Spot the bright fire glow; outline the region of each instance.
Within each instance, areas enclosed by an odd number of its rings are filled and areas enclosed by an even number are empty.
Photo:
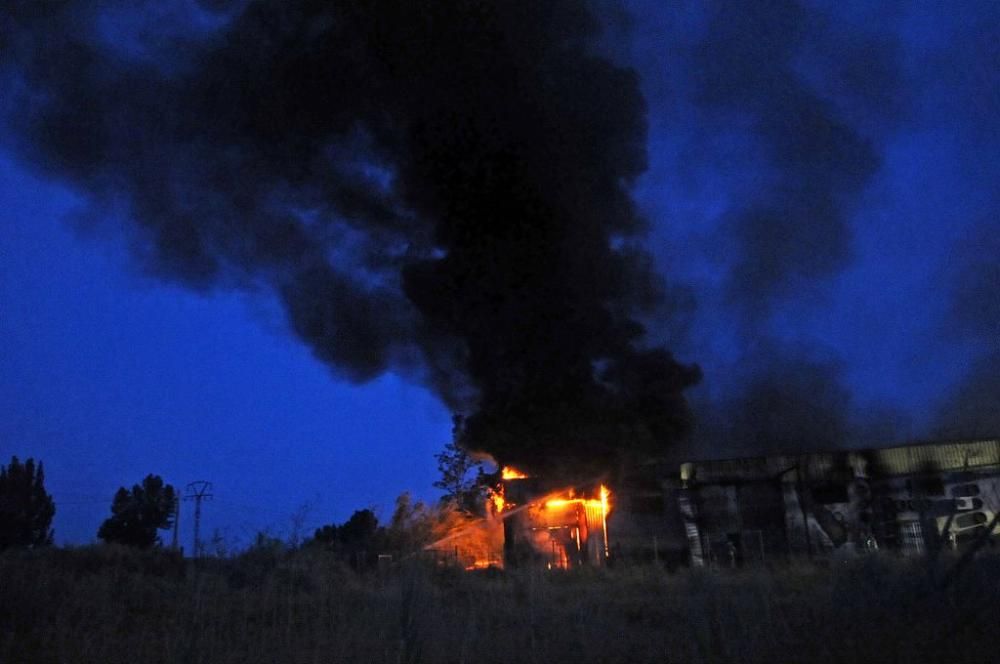
[[[487,508],[491,507],[494,514],[498,514],[504,510],[506,503],[504,492],[504,488],[502,484],[498,484],[495,488],[487,488],[488,498]],[[504,466],[501,470],[501,476],[502,480],[526,479],[528,475],[515,468],[508,466]]]
[[[544,507],[551,508],[562,507],[573,504],[577,504],[593,508],[600,509],[605,518],[610,511],[610,492],[603,484],[600,488],[600,498],[595,499],[577,498],[567,498],[551,499],[545,502]]]
[[[602,520],[604,540],[604,555],[607,559],[609,555],[609,546],[607,528],[607,517],[610,507],[610,493],[604,485],[601,485],[600,490],[600,498],[602,514]]]
[[[609,545],[607,529],[607,517],[611,509],[610,491],[602,484],[599,490],[599,498],[578,498],[574,497],[551,499],[544,503],[544,508],[558,508],[570,505],[581,505],[589,514],[595,512],[600,515],[603,540],[603,554],[606,559],[609,555]]]
[[[494,512],[498,514],[504,509],[505,503],[502,487],[498,490],[490,489],[488,491],[488,497],[489,501],[492,505]]]

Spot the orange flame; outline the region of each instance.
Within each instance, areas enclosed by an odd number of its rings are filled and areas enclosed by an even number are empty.
[[[507,466],[502,467],[501,476],[503,480],[522,479],[527,478],[528,475],[512,467]]]
[[[599,498],[587,498],[575,497],[571,489],[568,493],[569,498],[556,498],[547,500],[543,505],[544,508],[560,508],[570,505],[582,506],[587,512],[589,520],[592,515],[599,516],[601,523],[601,533],[603,537],[603,556],[607,559],[610,553],[607,526],[607,517],[611,510],[611,493],[606,486],[601,485],[598,492]]]
[[[544,506],[548,508],[561,507],[572,504],[577,504],[593,508],[600,509],[605,516],[609,513],[611,508],[610,501],[610,492],[605,486],[601,485],[599,493],[600,498],[585,499],[587,498],[563,498],[551,499],[545,502]]]
[[[607,559],[610,553],[609,548],[609,543],[607,529],[607,518],[610,508],[610,491],[603,485],[600,486],[600,499],[601,503],[604,541],[604,557]]]
[[[502,487],[495,489],[488,489],[488,497],[487,508],[492,506],[494,513],[498,514],[503,511],[505,504],[505,499],[503,493]]]
[[[488,489],[488,508],[492,507],[493,513],[498,514],[504,510],[506,503],[504,492],[504,488],[502,484],[498,484],[496,487]],[[501,470],[501,480],[525,479],[528,475],[513,467],[505,466]]]

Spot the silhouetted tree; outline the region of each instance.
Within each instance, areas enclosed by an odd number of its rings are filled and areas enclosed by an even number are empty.
[[[36,465],[32,457],[22,464],[15,455],[8,466],[0,466],[0,548],[45,546],[52,543],[53,533],[50,527],[55,511],[55,506],[51,496],[45,491],[43,466],[41,462]]]
[[[430,545],[454,534],[457,530],[468,526],[478,520],[458,509],[454,502],[443,502],[436,505],[426,505],[420,501],[414,501],[407,491],[397,497],[394,511],[389,524],[384,531],[384,545],[389,552],[404,557],[424,550]]]
[[[317,545],[346,557],[353,564],[360,567],[366,567],[374,562],[374,557],[384,545],[384,529],[379,527],[378,519],[371,509],[356,510],[347,522],[341,525],[330,524],[317,529],[310,544]]]
[[[327,545],[332,544],[338,541],[339,533],[339,526],[335,524],[328,524],[316,529],[313,538],[306,543],[308,545],[322,544]]]
[[[330,524],[317,529],[314,535],[314,541],[319,544],[324,544],[331,548],[340,549],[360,549],[367,548],[375,539],[379,532],[378,519],[372,510],[368,509],[356,510],[347,522],[341,525]]]
[[[443,451],[435,455],[441,478],[432,484],[445,492],[441,501],[452,503],[457,509],[468,514],[480,516],[484,514],[486,498],[486,488],[496,483],[496,477],[485,472],[482,461],[474,459],[458,442],[461,438],[464,428],[464,419],[457,414],[453,419],[453,440],[445,446]]]
[[[355,511],[347,522],[340,526],[340,540],[349,545],[356,544],[365,544],[371,540],[376,534],[378,530],[378,520],[373,511],[369,509]]]
[[[409,492],[405,492],[396,498],[394,511],[386,531],[386,545],[393,553],[405,555],[420,550],[435,539],[433,529],[435,512],[421,501],[414,502]]]
[[[156,530],[171,528],[173,521],[177,498],[174,488],[170,485],[165,485],[161,477],[151,474],[144,479],[141,485],[134,485],[130,491],[122,487],[116,492],[111,509],[113,515],[102,523],[97,536],[107,542],[115,542],[140,548],[148,548],[161,544]]]

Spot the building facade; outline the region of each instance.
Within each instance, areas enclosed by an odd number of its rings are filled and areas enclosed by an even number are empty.
[[[979,440],[870,449],[690,462],[681,465],[679,477],[664,481],[664,491],[675,501],[691,565],[733,565],[796,556],[850,555],[870,550],[891,550],[914,555],[938,546],[961,547],[979,537],[999,534],[995,517],[1000,510],[1000,440]]]

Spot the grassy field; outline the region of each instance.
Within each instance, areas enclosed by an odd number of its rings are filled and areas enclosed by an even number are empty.
[[[672,575],[651,567],[554,573],[540,571],[465,573],[414,564],[358,575],[321,551],[248,555],[228,560],[206,560],[196,565],[164,553],[137,554],[120,548],[96,548],[10,553],[0,556],[0,663],[97,663],[416,662],[986,662],[999,661],[1000,557],[982,556],[943,588],[932,580],[927,563],[878,557],[826,566],[804,564],[773,570],[683,571]]]

